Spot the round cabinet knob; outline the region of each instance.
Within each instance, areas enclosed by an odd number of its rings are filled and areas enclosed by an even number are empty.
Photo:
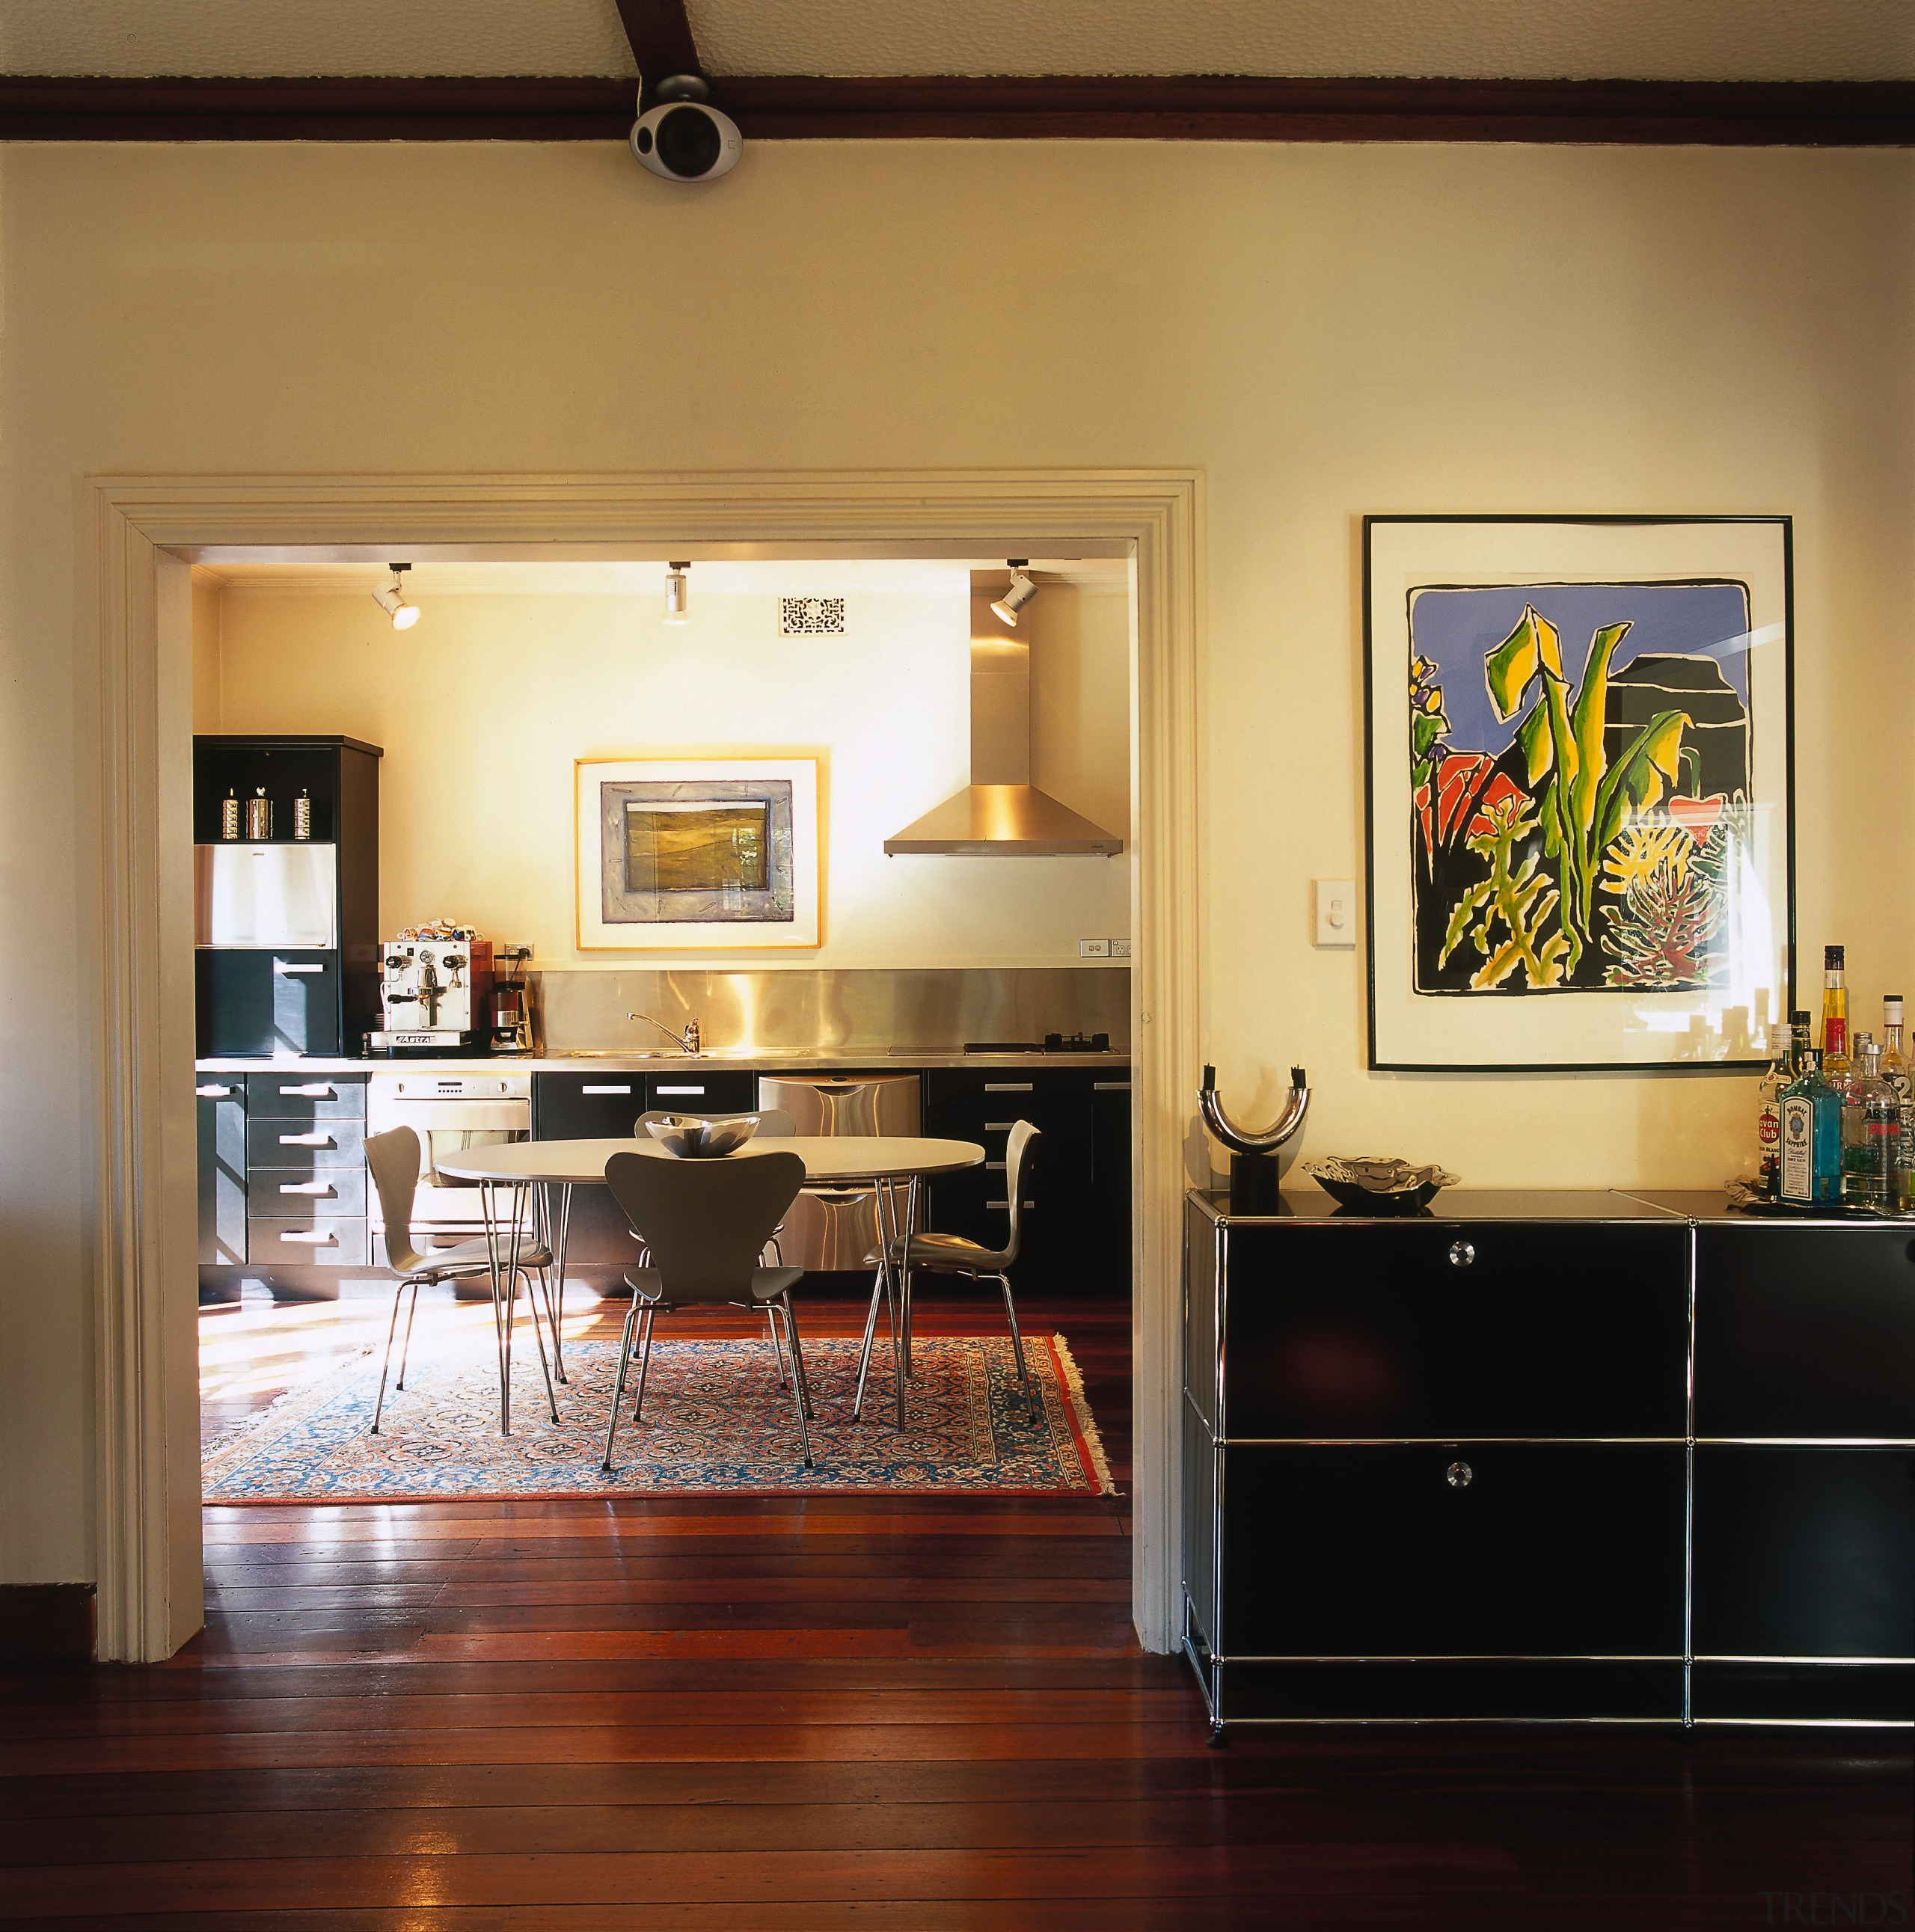
[[[1451,1462],[1445,1472],[1445,1479],[1448,1485],[1455,1490],[1468,1486],[1473,1479],[1473,1471],[1468,1463],[1460,1461]]]
[[[1472,1244],[1466,1240],[1458,1240],[1451,1244],[1448,1251],[1448,1258],[1453,1267],[1460,1269],[1472,1266],[1475,1258],[1475,1250]]]

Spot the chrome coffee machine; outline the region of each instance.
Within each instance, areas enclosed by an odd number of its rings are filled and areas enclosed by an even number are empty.
[[[492,1022],[493,968],[491,944],[464,928],[422,928],[406,932],[382,945],[380,964],[383,1027],[367,1038],[371,1051],[398,1054],[470,1054],[491,1051],[494,1037]]]

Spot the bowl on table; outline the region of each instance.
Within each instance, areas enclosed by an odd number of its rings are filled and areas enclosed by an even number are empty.
[[[677,1115],[646,1123],[650,1133],[671,1154],[683,1158],[715,1158],[733,1153],[751,1138],[760,1123],[758,1114],[747,1114],[719,1120]]]
[[[1398,1157],[1323,1157],[1302,1162],[1304,1170],[1341,1206],[1373,1214],[1412,1214],[1424,1209],[1443,1187],[1457,1184],[1459,1178],[1436,1166],[1414,1166]]]

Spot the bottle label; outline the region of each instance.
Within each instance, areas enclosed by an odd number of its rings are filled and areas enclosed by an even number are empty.
[[[1847,1024],[1845,1018],[1831,1016],[1824,1019],[1823,1050],[1825,1059],[1830,1055],[1842,1056],[1846,1054]]]
[[[1812,1158],[1813,1105],[1807,1097],[1795,1096],[1783,1100],[1781,1108],[1781,1193],[1784,1198],[1806,1202],[1813,1199]]]
[[[1760,1108],[1758,1120],[1758,1141],[1760,1149],[1766,1154],[1772,1154],[1778,1144],[1780,1135],[1780,1124],[1778,1111],[1773,1104],[1766,1103]]]

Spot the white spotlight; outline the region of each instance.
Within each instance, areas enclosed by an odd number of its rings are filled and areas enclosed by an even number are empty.
[[[411,564],[396,562],[389,566],[394,578],[391,586],[373,593],[374,601],[389,616],[395,630],[408,630],[417,623],[421,614],[418,608],[410,604],[403,596],[402,574],[411,569]]]
[[[664,622],[673,625],[683,625],[689,622],[688,574],[691,566],[689,561],[670,562],[666,580]]]
[[[1037,596],[1038,586],[1025,572],[1025,560],[1007,560],[1014,572],[1012,582],[1003,598],[990,604],[990,610],[1009,627],[1016,627],[1019,613]]]

